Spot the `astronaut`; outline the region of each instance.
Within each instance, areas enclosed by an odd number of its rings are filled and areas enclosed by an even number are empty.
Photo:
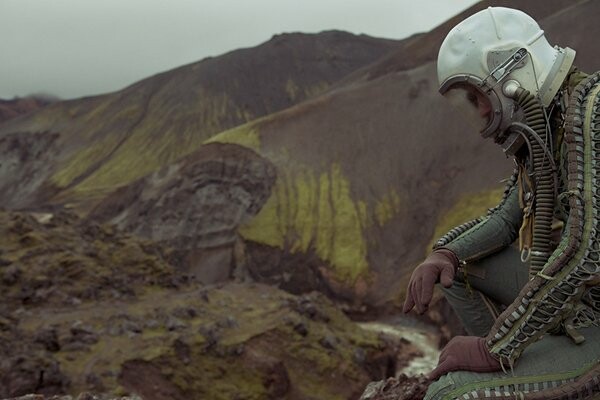
[[[435,244],[433,252],[415,269],[409,283],[403,311],[425,312],[431,300],[435,283],[440,283],[446,297],[463,323],[468,336],[454,337],[442,351],[438,365],[429,375],[432,381],[426,398],[544,398],[582,398],[600,391],[600,296],[600,232],[598,211],[600,207],[600,124],[600,73],[585,75],[574,66],[575,50],[550,45],[536,21],[519,10],[491,6],[467,18],[450,31],[440,48],[437,66],[440,93],[472,121],[483,138],[491,138],[516,165],[515,172],[509,180],[500,204],[481,217],[453,229]]]

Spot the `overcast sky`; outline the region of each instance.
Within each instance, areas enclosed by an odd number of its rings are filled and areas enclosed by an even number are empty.
[[[417,32],[427,31],[476,2],[472,0],[0,0],[0,97],[5,99],[37,93],[53,94],[62,98],[71,98],[114,91],[156,73],[211,56],[215,56],[237,48],[254,46],[268,40],[275,34],[286,32],[316,32],[335,29],[387,38],[400,39]]]

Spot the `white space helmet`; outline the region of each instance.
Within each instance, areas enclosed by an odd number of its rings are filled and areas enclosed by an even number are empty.
[[[497,136],[504,131],[513,120],[516,107],[514,96],[519,87],[527,90],[538,98],[544,107],[548,107],[557,93],[573,62],[576,52],[569,48],[551,47],[536,21],[522,11],[500,7],[490,7],[467,18],[452,29],[446,37],[439,50],[437,69],[441,93],[449,98],[464,103],[472,113],[475,120],[481,121],[480,132],[483,137]]]

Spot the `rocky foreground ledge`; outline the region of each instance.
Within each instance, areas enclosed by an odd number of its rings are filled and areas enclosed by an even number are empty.
[[[359,400],[422,400],[426,394],[430,381],[423,375],[413,377],[402,374],[397,377],[388,378],[388,379],[370,383],[366,388]]]
[[[402,374],[397,377],[388,378],[388,379],[370,383],[366,388],[359,400],[422,400],[426,393],[430,381],[422,375],[413,377]],[[2,400],[144,400],[136,395],[120,397],[116,397],[107,395],[98,395],[85,392],[75,398],[69,395],[61,396],[48,396],[31,394],[19,397],[15,397]]]
[[[0,341],[0,399],[83,400],[135,399],[134,393],[145,400],[224,399],[357,399],[369,382],[392,376],[397,368],[416,353],[413,344],[363,329],[344,314],[334,302],[318,292],[294,295],[268,285],[239,282],[208,286],[196,282],[170,263],[169,252],[150,241],[119,233],[108,226],[85,224],[68,214],[47,218],[43,215],[0,211]]]

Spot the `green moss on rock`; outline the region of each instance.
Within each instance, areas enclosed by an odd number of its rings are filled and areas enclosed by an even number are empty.
[[[384,378],[373,370],[385,370],[385,365],[395,359],[398,346],[352,322],[321,294],[297,297],[265,285],[228,284],[219,288],[199,288],[191,286],[179,290],[159,289],[126,301],[107,301],[56,310],[50,314],[42,308],[33,310],[19,322],[25,336],[46,330],[50,327],[56,331],[60,347],[51,357],[60,363],[61,370],[70,380],[69,393],[75,393],[100,387],[109,392],[121,387],[127,391],[144,395],[150,383],[170,387],[184,398],[239,399],[350,399],[358,395],[370,380]],[[149,368],[154,371],[153,382],[143,382]]]

